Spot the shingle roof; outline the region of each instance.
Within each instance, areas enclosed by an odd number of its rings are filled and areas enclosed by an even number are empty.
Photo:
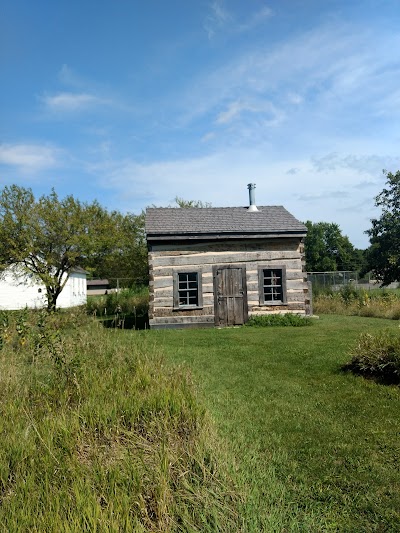
[[[249,212],[247,207],[205,208],[148,208],[146,212],[146,232],[148,240],[182,238],[193,238],[207,236],[235,237],[249,235],[261,235],[294,234],[305,235],[307,231],[306,226],[300,222],[282,206],[258,206],[258,212]]]
[[[109,280],[107,279],[98,279],[94,280],[87,280],[87,285],[88,287],[97,286],[109,285]]]

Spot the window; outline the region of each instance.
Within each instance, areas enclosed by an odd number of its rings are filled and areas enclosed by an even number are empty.
[[[269,268],[259,267],[259,287],[260,305],[278,305],[286,303],[286,276],[285,267],[273,268]]]
[[[187,271],[183,272],[174,272],[174,308],[185,308],[190,307],[195,308],[202,307],[201,278],[201,272],[193,271]]]

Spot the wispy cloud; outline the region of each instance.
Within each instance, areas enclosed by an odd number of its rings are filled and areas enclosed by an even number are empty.
[[[63,84],[71,87],[80,88],[84,87],[88,83],[78,74],[67,64],[63,64],[58,73],[58,80]]]
[[[206,19],[204,24],[204,28],[207,34],[209,39],[213,38],[217,31],[223,27],[233,18],[226,8],[222,0],[214,0],[210,5],[210,11]]]
[[[239,101],[235,101],[230,103],[227,109],[219,114],[216,119],[216,124],[224,124],[230,122],[239,115],[243,110],[248,109],[246,105]]]
[[[360,28],[358,32],[353,25],[328,23],[278,43],[259,45],[252,50],[248,48],[245,53],[232,53],[232,59],[219,68],[191,80],[186,93],[178,101],[187,121],[195,120],[210,114],[228,101],[263,99],[270,101],[276,108],[284,110],[294,105],[301,108],[308,123],[322,121],[327,116],[334,117],[336,121],[345,122],[348,117],[358,116],[361,122],[388,112],[400,115],[400,106],[392,105],[400,99],[397,81],[400,77],[399,66],[393,62],[393,55],[389,51],[400,48],[400,34],[388,32],[375,46],[370,46],[375,37],[372,31]]]
[[[169,159],[160,159],[156,161],[141,162],[128,158],[118,160],[107,154],[100,155],[86,169],[99,180],[99,190],[105,190],[108,201],[118,209],[137,212],[147,205],[167,206],[177,194],[185,198],[212,202],[213,206],[225,206],[246,205],[248,196],[246,186],[249,180],[257,184],[256,197],[258,205],[283,205],[300,220],[338,222],[354,244],[360,247],[367,246],[367,240],[359,224],[354,224],[354,205],[361,202],[369,214],[373,212],[373,200],[381,186],[379,182],[365,191],[354,189],[354,171],[346,167],[339,172],[332,170],[318,173],[308,158],[300,159],[275,157],[273,148],[262,151],[259,146],[238,149],[232,146],[224,149],[220,148],[203,156]],[[215,148],[214,142],[210,145]]]
[[[224,31],[230,34],[235,34],[250,31],[263,22],[273,16],[273,10],[267,6],[264,6],[257,11],[251,13],[248,17],[243,19],[240,15],[235,14],[233,10],[229,11],[226,6],[224,0],[215,0],[209,5],[210,10],[204,24],[204,28],[210,40],[219,32]]]
[[[372,205],[371,207],[372,200],[370,197],[366,197],[360,201],[344,206],[338,206],[337,208],[338,212],[348,213],[350,214],[356,212],[360,210],[365,210],[365,208],[369,208],[371,210]],[[368,227],[368,225],[365,226]]]
[[[45,95],[40,98],[46,109],[52,112],[73,112],[85,110],[100,105],[109,105],[110,101],[88,93],[61,92],[54,95]]]
[[[298,173],[299,173],[300,169],[293,167],[288,170],[287,170],[286,174],[290,175],[294,175]]]
[[[254,28],[263,22],[267,19],[271,18],[274,14],[272,9],[267,6],[264,6],[258,11],[250,15],[249,18],[239,25],[238,28],[239,31],[248,31]]]
[[[323,200],[328,202],[332,199],[337,199],[346,198],[350,196],[349,192],[344,190],[336,190],[332,191],[328,190],[324,190],[319,192],[315,194],[303,194],[296,196],[300,201],[311,202],[319,201]]]
[[[201,142],[206,143],[214,139],[216,135],[215,132],[209,132],[207,133],[201,137]]]
[[[299,105],[304,101],[304,97],[299,94],[297,94],[293,92],[289,92],[287,96],[287,100],[289,104],[298,105]]]
[[[61,154],[60,150],[50,146],[34,144],[2,144],[0,147],[0,164],[16,167],[23,172],[33,173],[45,170],[57,166],[59,163],[59,158]]]
[[[357,172],[377,176],[385,168],[400,167],[400,157],[376,155],[355,155],[353,154],[343,155],[333,152],[321,157],[312,159],[312,163],[317,172],[334,171],[341,168],[345,168],[357,171]]]
[[[270,125],[280,123],[283,119],[283,115],[270,101],[263,101],[253,102],[237,100],[236,101],[230,102],[226,110],[219,113],[216,119],[216,124],[227,124],[236,119],[239,119],[243,114],[247,113],[256,114],[260,117],[262,114],[264,117],[264,125],[266,120]]]
[[[376,188],[377,182],[378,181],[370,181],[364,180],[364,181],[354,184],[353,187],[358,190],[362,190],[367,189],[372,187]]]

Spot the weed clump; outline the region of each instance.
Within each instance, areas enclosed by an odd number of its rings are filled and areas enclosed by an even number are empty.
[[[256,315],[251,315],[247,323],[248,326],[257,327],[282,326],[289,326],[296,327],[309,326],[313,323],[311,318],[300,315],[289,313],[284,314]]]
[[[318,314],[335,314],[361,316],[367,317],[384,318],[396,320],[400,320],[400,295],[398,291],[387,289],[380,289],[368,290],[356,288],[351,285],[347,285],[337,291],[327,291],[314,296],[314,311]]]
[[[348,370],[366,377],[375,379],[382,382],[396,384],[400,384],[400,334],[385,330],[373,335],[368,333],[361,335],[356,346],[351,353],[352,357],[351,361],[342,368]]]

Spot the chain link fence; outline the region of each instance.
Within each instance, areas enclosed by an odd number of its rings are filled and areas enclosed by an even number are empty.
[[[314,287],[329,288],[333,290],[339,290],[344,286],[350,284],[358,288],[370,289],[379,287],[379,283],[371,277],[371,274],[361,277],[357,271],[334,271],[330,272],[307,272],[308,281],[311,281]]]

